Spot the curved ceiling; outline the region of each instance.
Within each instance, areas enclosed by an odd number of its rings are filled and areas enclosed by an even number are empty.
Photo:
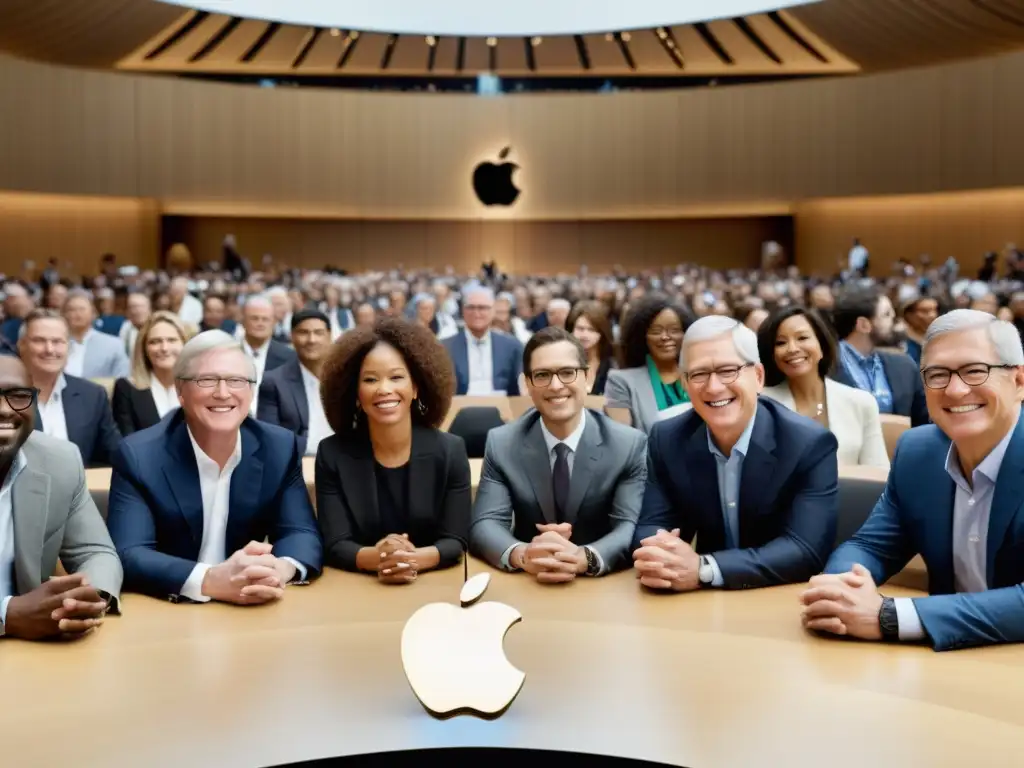
[[[700,75],[719,77],[819,75],[892,69],[994,54],[1024,48],[1024,7],[1021,0],[829,0],[793,7],[784,11],[643,30],[612,29],[608,33],[534,37],[435,36],[433,43],[424,36],[284,24],[191,10],[156,0],[0,0],[0,49],[22,57],[69,65],[181,74],[213,75],[224,74],[337,76],[360,75],[452,76],[489,72],[544,77],[655,75],[665,77]]]
[[[553,35],[600,34],[610,30],[631,30],[692,23],[757,14],[822,0],[629,0],[588,0],[587,4],[574,0],[518,0],[513,3],[481,3],[476,0],[391,0],[385,2],[355,2],[341,3],[331,0],[162,0],[166,2],[211,13],[303,26],[350,29],[387,34],[451,36],[514,37]]]

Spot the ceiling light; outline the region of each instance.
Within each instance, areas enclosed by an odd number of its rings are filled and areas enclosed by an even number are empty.
[[[607,33],[605,36],[605,40],[608,42],[612,42],[614,39],[614,35],[611,33]]]
[[[437,41],[435,36],[431,35],[426,37],[426,44],[429,46],[435,46]]]
[[[486,41],[487,45],[490,47],[495,47],[497,44],[497,39],[494,37],[488,37]]]
[[[539,46],[543,41],[543,37],[536,36],[532,38],[531,42],[534,47],[535,47]]]
[[[359,31],[351,31],[348,36],[350,40],[353,40],[358,39],[359,35]]]
[[[330,28],[330,35],[333,37],[337,37],[341,34],[340,30],[336,28],[332,28],[331,30]]]
[[[631,34],[628,32],[625,32],[621,33],[621,39],[625,42],[629,42],[631,39]]]
[[[657,31],[658,36],[663,40],[667,38],[668,34],[664,28],[658,28]]]

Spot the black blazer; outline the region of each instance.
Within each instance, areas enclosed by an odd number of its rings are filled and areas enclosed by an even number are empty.
[[[593,387],[589,394],[594,395],[603,395],[607,380],[609,370],[611,370],[613,361],[611,357],[607,357],[601,361],[595,376]]]
[[[286,363],[265,373],[259,389],[257,412],[257,420],[264,422],[274,424],[285,428],[299,437],[301,452],[305,452],[309,426],[309,407],[300,365],[298,358],[294,358]]]
[[[66,386],[63,392],[63,407],[69,441],[77,445],[86,468],[110,466],[112,457],[122,439],[114,421],[109,397],[103,387],[87,380],[65,374]],[[41,431],[45,428],[37,408],[35,418],[35,429]]]
[[[893,414],[910,417],[912,428],[930,423],[921,373],[912,359],[906,354],[879,351],[884,371],[893,395]],[[836,366],[836,379],[849,386],[857,388],[856,382],[841,363]]]
[[[155,425],[161,420],[149,389],[138,389],[128,378],[120,378],[115,382],[111,401],[114,420],[119,431],[124,437]]]
[[[436,546],[440,555],[439,569],[459,563],[468,536],[471,514],[471,470],[462,438],[424,426],[413,426],[409,466],[410,506],[408,535],[416,547]],[[324,542],[325,564],[355,572],[357,552],[363,547],[371,547],[388,534],[400,532],[381,530],[374,474],[374,458],[368,437],[364,434],[354,436],[350,434],[331,436],[320,443],[316,456],[315,475],[318,523]]]

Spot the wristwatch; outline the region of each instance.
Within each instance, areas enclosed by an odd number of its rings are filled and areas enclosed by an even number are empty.
[[[883,640],[887,642],[899,641],[899,631],[898,614],[894,598],[884,597],[882,603],[878,616],[879,624]]]
[[[582,546],[586,557],[587,565],[585,575],[590,576],[596,576],[600,571],[600,564],[594,551],[590,546]]]
[[[700,564],[698,572],[698,576],[701,586],[711,585],[714,579],[714,570],[708,557],[701,555],[700,558]]]

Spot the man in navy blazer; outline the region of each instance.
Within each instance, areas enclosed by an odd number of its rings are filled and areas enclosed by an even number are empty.
[[[815,577],[803,597],[803,623],[806,628],[869,640],[924,641],[937,650],[1024,641],[1024,428],[1021,418],[1021,402],[1024,397],[1024,351],[1016,327],[978,310],[956,310],[933,321],[926,333],[921,360],[929,411],[933,424],[906,431],[898,443],[885,489],[868,519],[854,537],[833,552],[823,575]],[[890,599],[877,589],[919,553],[927,564],[930,597]]]
[[[831,550],[835,538],[838,510],[837,439],[819,424],[759,395],[765,375],[759,359],[755,333],[732,318],[710,315],[693,324],[684,338],[680,364],[693,409],[655,424],[649,436],[647,485],[634,539],[634,565],[644,586],[680,592],[711,587],[733,589],[754,588],[804,581],[820,571]],[[696,533],[696,551],[690,546]]]
[[[107,524],[124,567],[126,589],[178,601],[184,599],[196,602],[215,600],[240,604],[257,604],[279,599],[289,583],[306,583],[321,573],[322,547],[303,473],[297,436],[284,429],[248,418],[255,381],[254,364],[237,341],[223,331],[213,330],[198,334],[184,346],[174,371],[181,408],[167,415],[159,424],[127,437],[114,457]]]
[[[451,357],[456,372],[456,395],[482,395],[497,394],[520,395],[519,380],[522,369],[522,345],[517,339],[504,333],[492,331],[495,297],[491,290],[483,286],[473,286],[464,291],[462,312],[465,326],[464,331],[443,341]]]

